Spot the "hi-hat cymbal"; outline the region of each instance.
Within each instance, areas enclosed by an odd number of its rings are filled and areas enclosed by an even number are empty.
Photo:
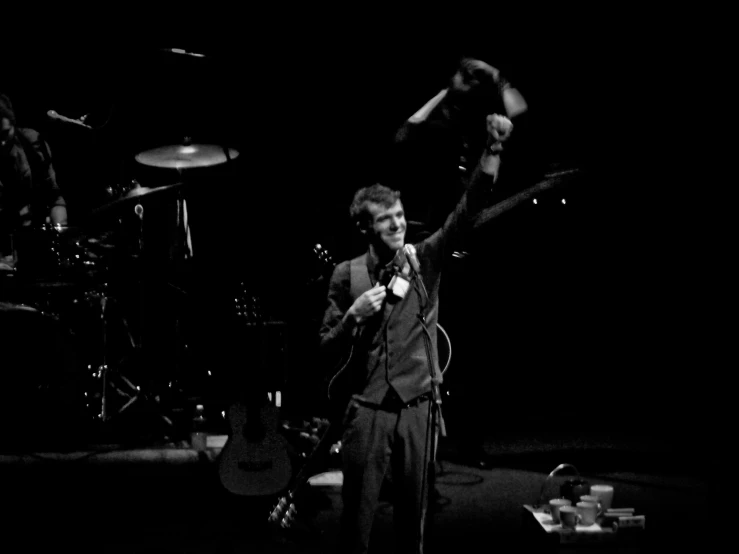
[[[98,208],[93,211],[94,215],[110,212],[108,211],[132,204],[137,204],[144,198],[149,199],[154,195],[159,196],[171,193],[182,187],[182,182],[177,184],[167,185],[152,188],[148,187],[137,186],[113,201]]]
[[[237,150],[216,145],[208,144],[183,144],[159,147],[139,153],[135,158],[141,164],[154,167],[180,169],[211,166],[221,164],[236,158],[239,154]]]

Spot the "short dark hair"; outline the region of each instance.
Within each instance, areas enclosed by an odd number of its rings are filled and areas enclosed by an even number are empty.
[[[368,203],[374,203],[379,204],[386,208],[392,207],[400,198],[401,192],[380,184],[375,184],[368,187],[361,188],[355,193],[354,198],[350,207],[350,216],[353,222],[357,223],[361,228],[368,227],[371,222],[371,215],[368,208]]]
[[[470,57],[463,57],[459,59],[456,71],[450,78],[450,85],[457,73],[462,77],[463,81],[468,83],[473,80],[477,80],[479,84],[474,93],[475,103],[473,115],[483,111],[486,115],[492,113],[506,114],[503,98],[503,90],[510,85],[499,69],[478,58]],[[484,122],[485,118],[481,117],[480,121]]]
[[[463,76],[467,80],[474,78],[484,85],[496,84],[499,74],[498,70],[482,60],[469,57],[464,57],[459,60],[458,70]]]

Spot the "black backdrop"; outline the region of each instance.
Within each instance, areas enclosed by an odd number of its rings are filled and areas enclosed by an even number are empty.
[[[678,145],[682,139],[674,117],[684,106],[672,70],[681,63],[677,54],[662,46],[650,21],[624,27],[629,14],[499,14],[467,13],[417,19],[393,14],[270,14],[187,16],[153,22],[137,15],[115,28],[110,16],[62,28],[52,26],[24,31],[5,53],[3,89],[13,96],[20,122],[44,131],[53,151],[59,179],[69,199],[72,223],[84,221],[90,209],[105,203],[103,188],[137,179],[146,187],[183,181],[169,170],[145,168],[135,162],[134,154],[191,136],[194,142],[226,144],[241,152],[234,164],[186,172],[194,245],[194,264],[185,277],[173,276],[189,293],[184,310],[203,365],[240,367],[254,356],[225,330],[233,300],[233,284],[244,281],[262,296],[275,318],[291,322],[290,356],[287,373],[296,390],[313,382],[314,327],[322,307],[322,288],[305,286],[318,275],[312,247],[321,243],[338,262],[362,248],[348,223],[347,208],[355,188],[386,176],[385,152],[396,127],[443,87],[459,55],[479,56],[500,68],[528,99],[537,142],[530,155],[547,171],[561,166],[581,171],[573,185],[512,212],[481,231],[467,260],[454,262],[446,287],[440,319],[451,329],[455,354],[450,379],[477,383],[494,398],[492,414],[535,414],[556,401],[602,396],[608,411],[633,410],[662,426],[664,410],[672,412],[692,390],[689,380],[675,378],[679,371],[696,372],[700,364],[694,320],[695,299],[687,272],[693,270],[690,232],[674,210],[696,178],[681,165]],[[74,118],[88,113],[94,133],[46,120],[49,108]],[[170,47],[205,55],[200,58],[165,51]],[[306,392],[294,402],[312,404]]]

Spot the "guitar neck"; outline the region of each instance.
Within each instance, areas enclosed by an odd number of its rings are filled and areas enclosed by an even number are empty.
[[[279,501],[272,511],[269,518],[269,522],[284,522],[284,517],[291,512],[293,502],[307,482],[311,472],[311,469],[314,465],[320,452],[326,450],[326,446],[332,436],[333,424],[329,424],[326,428],[321,438],[312,450],[305,463],[296,477],[291,488]]]
[[[553,188],[563,185],[569,181],[568,177],[574,176],[578,170],[570,170],[561,172],[522,191],[492,206],[481,211],[474,220],[473,227],[476,229],[484,225],[497,217],[521,204],[536,195]]]
[[[287,496],[294,498],[307,481],[314,466],[318,459],[318,454],[326,448],[327,443],[329,443],[332,435],[333,424],[329,424],[326,428],[322,436],[319,441],[314,447],[303,466],[296,477],[294,483]]]

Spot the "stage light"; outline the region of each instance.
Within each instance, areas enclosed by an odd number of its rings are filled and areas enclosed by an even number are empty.
[[[538,203],[537,199],[535,197],[533,200],[533,204],[537,205]]]

